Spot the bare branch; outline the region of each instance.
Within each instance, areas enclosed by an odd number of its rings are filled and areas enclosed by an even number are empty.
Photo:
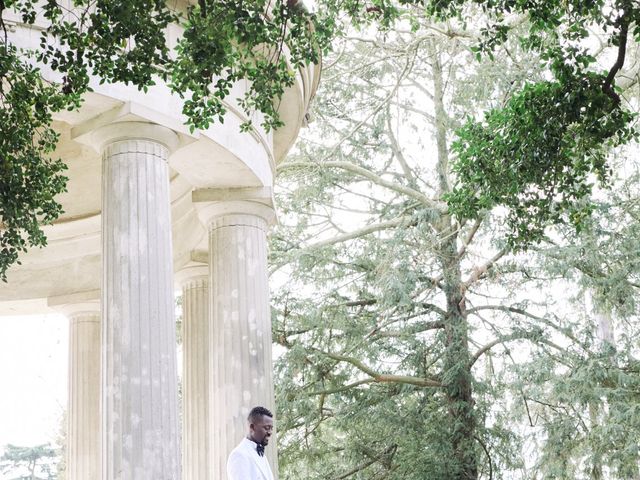
[[[412,170],[409,166],[395,135],[391,123],[391,118],[390,109],[388,106],[386,114],[387,134],[389,138],[394,157],[398,161],[409,184],[414,185],[416,184],[416,180]]]
[[[478,267],[473,267],[473,272],[469,278],[463,283],[463,287],[467,289],[476,282],[481,279],[485,277],[489,270],[491,270],[500,259],[508,253],[508,249],[503,249],[498,252],[489,260],[484,264]]]
[[[458,251],[458,259],[460,259],[464,256],[469,245],[472,241],[480,226],[482,222],[481,218],[475,219],[475,221],[471,229],[463,240],[463,243],[461,247]]]
[[[474,436],[474,437],[479,444],[480,444],[484,451],[488,461],[489,467],[489,476],[488,480],[493,480],[493,464],[491,456],[487,447],[480,437],[476,436]]]
[[[629,24],[629,15],[625,11],[619,20],[620,28],[618,39],[618,54],[615,63],[611,68],[602,86],[602,90],[610,97],[611,97],[617,106],[620,102],[620,97],[614,90],[612,86],[616,75],[618,72],[624,65],[626,53],[627,40]]]

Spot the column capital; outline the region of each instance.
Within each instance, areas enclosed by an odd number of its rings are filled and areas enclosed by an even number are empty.
[[[135,140],[149,140],[160,144],[166,147],[170,153],[177,149],[180,143],[180,138],[174,131],[166,127],[152,123],[136,121],[121,121],[100,126],[75,139],[94,148],[97,152],[102,152],[107,145],[120,141]]]
[[[47,301],[48,306],[53,309],[58,311],[69,318],[77,315],[86,314],[94,314],[99,317],[100,311],[100,293],[97,289],[92,291],[80,292],[68,295],[49,297]]]
[[[209,268],[207,264],[198,264],[186,265],[175,273],[174,278],[175,283],[181,288],[192,282],[200,281],[208,283],[209,277]]]
[[[263,221],[265,230],[268,226],[276,223],[276,216],[274,208],[271,206],[260,202],[244,200],[201,202],[194,203],[200,219],[204,224],[208,228],[219,219],[227,217],[246,216],[256,218]]]

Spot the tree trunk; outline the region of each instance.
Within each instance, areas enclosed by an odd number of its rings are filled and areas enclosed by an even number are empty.
[[[456,225],[450,215],[442,215],[437,224],[440,240],[438,251],[443,275],[443,285],[447,303],[445,323],[445,335],[446,347],[444,361],[443,381],[450,420],[450,440],[454,458],[451,474],[452,480],[476,480],[478,476],[475,439],[476,423],[474,408],[467,321],[465,309],[465,293],[461,278],[460,260],[457,253],[457,240]],[[432,48],[433,64],[434,94],[436,137],[438,156],[437,170],[440,194],[446,194],[450,189],[448,173],[447,118],[445,111],[442,70],[438,52]]]

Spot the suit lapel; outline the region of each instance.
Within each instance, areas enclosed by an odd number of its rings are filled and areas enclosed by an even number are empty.
[[[259,458],[256,454],[256,462],[265,480],[273,480],[273,477],[269,469],[268,461],[267,461],[265,456],[265,461],[260,461],[260,456]]]
[[[257,454],[254,443],[248,440],[245,444],[246,449],[251,458],[257,466],[264,480],[273,480],[273,476],[269,469],[268,461],[262,462],[260,458]],[[262,480],[257,478],[253,480]]]

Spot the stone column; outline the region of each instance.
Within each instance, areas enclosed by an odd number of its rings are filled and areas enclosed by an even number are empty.
[[[103,480],[179,480],[181,475],[178,417],[176,352],[169,184],[167,160],[170,148],[177,145],[177,137],[172,131],[156,125],[132,122],[124,122],[105,126],[97,133],[103,140],[103,174],[102,201],[103,271],[102,294],[103,322],[103,450],[102,460]]]
[[[247,433],[246,418],[251,407],[261,404],[275,412],[272,370],[271,326],[267,264],[267,228],[274,216],[273,209],[261,203],[244,201],[228,201],[200,205],[200,214],[208,226],[209,240],[210,318],[210,369],[211,379],[210,392],[211,458],[211,480],[226,479],[226,462],[228,454]],[[277,479],[277,461],[275,435],[266,451],[274,474]]]
[[[101,436],[100,391],[101,387],[100,376],[100,310],[99,300],[94,302],[72,303],[60,306],[59,310],[69,319],[69,360],[66,459],[66,480],[100,480],[101,470],[100,466],[101,452],[100,448]]]
[[[207,265],[185,267],[177,273],[176,280],[182,289],[183,331],[183,362],[182,395],[183,415],[182,420],[183,462],[183,480],[207,480],[210,474],[209,461],[209,385],[210,381],[209,368],[209,277]]]

